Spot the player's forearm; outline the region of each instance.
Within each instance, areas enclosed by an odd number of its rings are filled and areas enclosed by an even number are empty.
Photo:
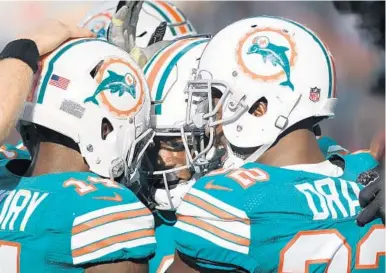
[[[33,77],[33,71],[27,64],[20,60],[11,58],[0,60],[0,133],[0,144],[2,144],[12,128],[13,128],[18,117],[23,104],[30,90]]]

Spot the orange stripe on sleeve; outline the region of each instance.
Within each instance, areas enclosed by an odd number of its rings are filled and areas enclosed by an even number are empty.
[[[97,218],[86,222],[76,226],[72,228],[72,235],[75,235],[79,233],[96,227],[107,223],[112,222],[119,220],[128,219],[133,217],[137,217],[142,216],[151,215],[150,211],[146,208],[141,208],[143,209],[132,210],[134,211],[128,211],[117,213],[115,213]]]
[[[111,237],[105,239],[100,241],[72,251],[72,255],[74,258],[80,256],[85,255],[115,244],[137,239],[145,237],[154,236],[154,229],[146,229],[148,230],[143,230],[131,232]]]
[[[210,224],[206,222],[193,217],[183,216],[177,216],[178,220],[187,224],[199,227],[199,228],[209,232],[221,238],[240,245],[248,247],[250,246],[250,240],[223,230]]]
[[[197,206],[222,219],[235,221],[244,223],[249,225],[251,220],[247,219],[242,219],[223,210],[216,207],[205,201],[190,194],[187,194],[184,198],[184,200]]]

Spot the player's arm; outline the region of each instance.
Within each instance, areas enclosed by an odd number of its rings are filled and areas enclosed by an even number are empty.
[[[9,134],[11,129],[13,128],[19,112],[24,102],[31,87],[33,73],[31,68],[25,62],[12,58],[7,59],[0,60],[0,95],[3,99],[0,102],[0,144],[3,144],[4,140]],[[11,43],[8,48],[13,46]],[[0,54],[3,55],[4,51]]]
[[[13,127],[24,102],[30,91],[33,79],[33,75],[36,71],[38,66],[39,58],[57,47],[69,38],[82,37],[92,37],[93,35],[90,31],[82,28],[68,26],[63,24],[58,21],[53,21],[44,24],[35,31],[21,36],[21,39],[13,41],[7,45],[1,53],[0,70],[0,103],[0,143],[1,145]]]
[[[123,262],[121,262],[110,264],[104,264],[93,266],[85,270],[86,273],[109,273],[113,272],[118,273],[148,273],[149,271],[147,262],[141,263],[127,261]]]

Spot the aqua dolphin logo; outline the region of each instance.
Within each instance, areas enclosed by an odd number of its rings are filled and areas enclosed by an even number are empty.
[[[257,54],[262,56],[264,63],[268,61],[272,63],[273,67],[279,65],[283,70],[287,78],[286,81],[280,83],[280,85],[289,87],[294,91],[294,86],[290,79],[290,63],[287,56],[285,52],[289,50],[289,48],[283,46],[279,46],[274,44],[270,42],[268,38],[264,36],[259,36],[254,38],[252,44],[249,48],[247,54]]]
[[[123,96],[126,93],[130,95],[136,100],[136,92],[135,88],[136,84],[135,78],[129,73],[128,73],[123,76],[116,73],[108,69],[108,77],[103,80],[99,85],[93,95],[85,99],[84,103],[91,102],[97,105],[100,105],[96,98],[101,92],[108,91],[112,94],[118,94],[119,97]]]

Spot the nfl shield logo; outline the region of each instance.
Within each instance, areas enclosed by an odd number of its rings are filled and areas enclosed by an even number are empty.
[[[316,87],[312,88],[311,87],[310,92],[309,99],[313,102],[318,102],[320,98],[320,93],[321,89]]]

